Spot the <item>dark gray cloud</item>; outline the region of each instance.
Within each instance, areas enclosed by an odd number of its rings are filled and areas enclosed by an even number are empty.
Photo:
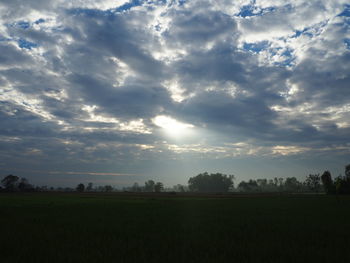
[[[32,62],[31,57],[25,54],[14,45],[5,41],[1,42],[0,43],[0,61],[1,65],[8,67],[14,67]]]
[[[129,21],[130,17],[126,14],[116,14],[96,11],[96,12],[81,11],[73,14],[67,22],[70,24],[69,32],[74,41],[73,45],[69,46],[67,51],[69,56],[73,53],[78,55],[77,59],[91,59],[85,66],[92,64],[94,59],[104,59],[97,56],[109,57],[108,56],[117,58],[121,60],[144,78],[160,78],[164,72],[164,66],[162,62],[153,58],[148,49],[152,44],[152,48],[156,48],[157,42],[152,40],[152,35],[144,29],[140,29],[139,25],[134,25]],[[102,67],[99,71],[102,71],[106,68]],[[81,67],[81,62],[76,66]]]
[[[202,47],[213,41],[216,42],[220,40],[231,39],[237,34],[237,25],[233,18],[221,12],[204,10],[197,12],[194,10],[171,10],[168,15],[172,18],[170,24],[163,34],[169,46],[176,45],[184,45],[195,46],[195,48]]]
[[[309,57],[304,60],[295,68],[293,76],[291,79],[292,82],[302,87],[303,91],[298,98],[298,103],[305,101],[309,101],[315,103],[317,103],[320,108],[324,107],[344,105],[348,103],[350,95],[349,85],[350,81],[350,77],[347,70],[350,68],[350,50],[340,54],[336,54],[329,56],[325,50],[319,50],[312,48],[308,52]]]
[[[162,87],[154,87],[145,85],[143,86],[126,86],[115,88],[113,87],[107,82],[97,80],[86,75],[73,75],[69,77],[72,87],[73,85],[76,89],[80,88],[80,93],[85,102],[89,104],[97,105],[103,109],[103,111],[108,113],[115,117],[131,119],[140,118],[150,118],[162,113],[164,108],[168,108],[172,105],[170,97],[167,91]]]

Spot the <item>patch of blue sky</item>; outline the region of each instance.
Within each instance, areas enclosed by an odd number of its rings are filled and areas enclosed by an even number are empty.
[[[350,5],[345,5],[345,6],[344,10],[337,16],[350,17]]]
[[[18,46],[21,48],[27,49],[31,50],[33,48],[38,47],[38,44],[28,41],[24,39],[19,39],[18,42]]]
[[[30,22],[24,21],[18,21],[13,23],[7,24],[6,25],[6,26],[11,27],[17,28],[26,29],[30,28],[32,26]]]
[[[268,49],[270,46],[269,42],[267,41],[259,41],[261,42],[251,43],[247,43],[247,42],[243,44],[243,49],[247,51],[250,51],[255,53],[259,53],[260,51]]]
[[[277,62],[272,63],[276,66],[290,67],[294,65],[293,61],[294,62],[296,58],[293,54],[293,52],[291,49],[287,49],[281,53],[280,56],[281,60]],[[278,48],[271,52],[273,56],[274,55],[277,54],[277,50],[280,50],[280,48]]]
[[[20,21],[16,23],[16,26],[21,27],[19,28],[26,29],[28,28],[32,25],[28,22],[24,21]]]
[[[344,43],[347,49],[350,49],[350,38],[346,38],[348,39],[344,39]]]
[[[96,9],[78,8],[74,8],[72,9],[66,10],[66,13],[70,15],[75,15],[80,16],[78,15],[91,17],[110,16],[114,16],[115,14],[116,13],[112,10],[102,10]]]
[[[271,57],[272,57],[276,55],[281,51],[282,47],[278,47],[274,48],[271,47],[271,43],[268,41],[259,41],[261,42],[251,43],[244,43],[242,48],[246,51],[252,52],[256,54],[258,54],[262,51],[267,51]],[[280,61],[272,63],[276,66],[281,66],[288,67],[293,66],[293,62],[295,61],[295,57],[293,54],[293,50],[289,49],[285,49],[283,52],[278,55],[280,57]]]
[[[161,28],[160,24],[158,24],[154,26],[155,30],[159,32],[162,30],[162,26]]]
[[[179,6],[185,5],[184,4],[188,1],[185,0],[178,0],[178,2]]]
[[[10,38],[6,38],[2,36],[0,36],[0,42],[4,42],[11,41],[11,39]]]
[[[36,24],[40,24],[46,22],[46,20],[42,18],[41,18],[37,20],[33,23]]]
[[[114,8],[106,10],[93,9],[85,8],[75,8],[67,10],[66,9],[67,14],[74,15],[85,15],[93,17],[96,16],[112,16],[116,14],[114,13],[121,13],[130,10],[135,7],[145,5],[145,4],[150,5],[163,5],[167,3],[167,0],[146,1],[144,0],[132,0],[116,8]]]
[[[259,8],[256,7],[253,2],[253,4],[247,5],[242,7],[240,11],[237,15],[237,16],[245,18],[247,17],[258,16],[264,15],[264,14],[275,11],[276,9],[275,7]]]
[[[147,1],[141,0],[132,0],[115,9],[115,11],[120,12],[128,11],[129,10],[133,8],[134,7],[144,5],[142,4],[147,3]]]
[[[163,5],[167,4],[168,1],[166,0],[156,0],[152,1],[148,0],[149,1],[143,0],[132,0],[115,9],[116,12],[122,12],[127,11],[135,7],[140,6],[147,4],[148,6],[153,5],[157,6],[159,5]],[[187,1],[182,0],[178,2],[182,4]],[[171,2],[170,4],[172,4]]]
[[[323,31],[323,28],[328,25],[329,20],[326,20],[312,26],[308,27],[306,27],[302,30],[298,30],[294,31],[294,35],[290,37],[295,38],[296,38],[302,35],[308,36],[312,38],[312,37],[320,35]]]
[[[305,33],[305,30],[296,30],[294,36],[293,34],[292,38],[296,38],[302,35],[304,31]]]
[[[292,63],[296,60],[294,59],[296,58],[292,57],[279,62],[274,62],[273,65],[281,67],[288,67],[286,68],[290,67],[289,68],[293,66],[294,65],[296,64]]]
[[[148,1],[149,5],[150,4],[162,5],[167,4],[168,1],[166,0],[157,0],[153,1]]]
[[[6,26],[11,27],[23,29],[27,29],[32,27],[35,24],[40,24],[46,22],[46,20],[42,18],[39,19],[33,22],[23,21],[17,21],[13,23],[7,24],[6,25]]]
[[[312,37],[314,35],[308,31],[310,28],[304,28],[303,30],[299,30],[293,31],[296,33],[291,37],[293,38],[297,38],[302,35],[304,35]]]
[[[295,60],[295,56],[293,56],[292,50],[288,49],[284,51],[281,55],[286,59],[281,62],[277,63],[278,65],[287,66],[291,66]]]
[[[292,51],[290,49],[286,49],[281,55],[287,57],[293,56],[292,55]]]
[[[350,26],[350,17],[343,17],[342,25],[343,24],[344,24],[348,26]]]

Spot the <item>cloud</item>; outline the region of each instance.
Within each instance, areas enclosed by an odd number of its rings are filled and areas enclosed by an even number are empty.
[[[168,24],[168,28],[163,32],[163,36],[167,42],[168,46],[177,45],[193,46],[194,50],[203,47],[207,47],[213,42],[230,38],[230,34],[235,33],[236,29],[236,21],[229,16],[220,12],[212,11],[207,11],[201,10],[196,12],[185,10],[179,10],[173,11],[173,10],[168,13],[172,21]]]
[[[2,70],[6,69],[12,66],[15,66],[19,64],[23,65],[31,62],[31,57],[24,53],[17,47],[14,45],[10,43],[6,43],[6,41],[1,42],[3,43],[0,42],[0,47],[1,53],[0,57],[1,69]]]
[[[136,162],[139,168],[148,160],[170,160],[188,152],[193,158],[201,158],[200,151],[209,158],[233,158],[238,155],[287,156],[304,155],[323,152],[328,155],[332,148],[336,154],[346,156],[349,138],[349,82],[350,54],[348,42],[350,38],[348,8],[345,1],[233,1],[174,1],[170,2],[134,1],[51,1],[1,1],[0,6],[0,139],[2,168],[17,165],[33,169],[46,162],[45,169],[54,171],[63,162],[67,162],[67,171],[78,171],[83,164],[95,171],[102,171],[101,166],[108,166],[112,173],[127,173]],[[190,136],[181,142],[165,136],[153,122],[157,116],[168,116],[176,121],[190,124],[196,136]],[[236,150],[232,152],[230,147],[235,144]],[[237,143],[243,146],[237,150]]]

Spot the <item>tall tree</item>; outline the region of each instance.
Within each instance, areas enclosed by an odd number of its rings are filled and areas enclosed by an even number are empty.
[[[256,181],[258,185],[262,192],[263,191],[264,191],[265,188],[266,190],[267,183],[267,179],[257,179]]]
[[[113,187],[110,185],[105,185],[104,187],[104,191],[107,192],[112,192],[113,191]]]
[[[142,189],[136,181],[132,186],[131,189],[131,191],[136,192],[141,192],[142,190]]]
[[[26,178],[21,178],[19,183],[18,185],[18,189],[23,192],[30,191],[34,190],[33,189],[33,187]]]
[[[314,192],[318,192],[320,189],[321,183],[321,179],[319,174],[309,174],[306,179],[305,183],[309,190],[313,191]]]
[[[350,179],[350,164],[349,164],[345,166],[345,175],[349,181]]]
[[[76,190],[79,192],[84,192],[85,188],[85,185],[81,183],[77,185]]]
[[[154,192],[155,182],[153,180],[149,180],[145,182],[145,192]]]
[[[339,176],[335,179],[335,183],[336,193],[343,194],[350,194],[350,164],[349,164],[345,166],[345,176]]]
[[[331,173],[329,171],[325,171],[321,176],[321,180],[325,191],[327,194],[330,194],[335,192],[335,187],[334,183],[332,179]]]
[[[1,184],[2,184],[6,191],[14,191],[18,189],[18,185],[19,177],[11,174],[5,177],[5,178],[1,180]]]
[[[181,185],[182,184],[178,184],[174,186],[173,187],[174,191],[177,192],[185,192],[185,186]]]
[[[253,180],[251,179],[247,182],[243,181],[239,183],[238,188],[240,191],[247,192],[255,192],[259,191],[259,186],[256,180]]]
[[[93,189],[93,183],[91,182],[89,182],[86,188],[86,191],[92,191]]]
[[[298,181],[296,177],[288,177],[285,179],[284,186],[284,190],[290,192],[296,192],[300,190],[302,186],[302,183]]]
[[[164,187],[163,188],[163,183],[159,182],[157,182],[154,186],[154,191],[158,193],[162,191]]]
[[[190,191],[203,192],[228,192],[231,187],[233,187],[233,183],[234,175],[229,175],[218,173],[213,174],[209,174],[207,172],[199,174],[197,176],[193,177],[190,178],[188,182]]]

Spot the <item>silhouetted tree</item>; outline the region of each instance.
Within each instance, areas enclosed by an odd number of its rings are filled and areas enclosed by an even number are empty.
[[[240,191],[247,192],[254,192],[258,191],[258,185],[257,181],[251,179],[247,182],[243,181],[239,183],[238,188]]]
[[[269,179],[267,183],[266,188],[267,192],[275,192],[279,191],[278,185],[275,183],[274,179]]]
[[[154,186],[154,191],[158,193],[162,191],[163,189],[164,188],[162,183],[161,182],[157,182]]]
[[[7,191],[16,191],[18,189],[18,185],[19,177],[11,174],[5,177],[5,178],[1,180],[1,184],[2,184],[6,192]]]
[[[131,191],[136,192],[141,192],[142,190],[142,189],[136,181],[131,188]]]
[[[186,190],[185,191],[185,186],[181,185],[182,184],[178,184],[174,186],[173,185],[173,190],[176,192],[185,192]]]
[[[199,174],[197,176],[193,177],[190,178],[188,182],[190,191],[201,192],[228,192],[231,187],[233,187],[233,182],[234,176],[232,175],[220,174],[222,173],[209,174],[207,172]]]
[[[93,183],[91,182],[89,182],[86,188],[86,191],[92,191],[93,189]]]
[[[278,178],[278,184],[281,189],[282,190],[284,183],[284,178]]]
[[[336,193],[335,192],[335,184],[333,182],[331,174],[329,171],[326,171],[322,174],[321,179],[325,192],[328,194]]]
[[[344,189],[346,189],[346,183],[344,178],[340,175],[334,179],[334,182],[336,194],[341,194],[345,193]]]
[[[348,177],[339,175],[340,176],[336,177],[334,181],[336,193],[339,194],[350,194],[350,179],[349,181]]]
[[[318,192],[320,189],[321,183],[321,179],[319,174],[309,174],[306,179],[305,183],[308,189],[314,192]]]
[[[349,181],[350,179],[350,164],[349,164],[345,166],[345,175]]]
[[[283,187],[284,189],[282,190],[289,192],[296,192],[300,191],[302,187],[302,183],[298,181],[296,177],[288,177],[287,179],[286,177]]]
[[[48,191],[48,188],[45,184],[44,186],[38,187],[37,187],[39,191],[43,191],[44,192]]]
[[[84,192],[85,188],[85,185],[81,183],[77,185],[76,190],[76,191],[80,192]]]
[[[267,179],[257,179],[256,181],[258,186],[260,190],[260,191],[264,191],[265,188],[266,190],[267,186]]]
[[[107,192],[112,192],[113,191],[113,187],[111,185],[108,185],[104,186],[104,191]]]
[[[29,185],[29,181],[25,178],[21,178],[19,183],[18,185],[18,189],[23,192],[32,191],[34,190],[34,188],[30,183]]]
[[[145,182],[145,188],[144,186],[145,192],[154,192],[155,182],[153,180],[149,180]]]

